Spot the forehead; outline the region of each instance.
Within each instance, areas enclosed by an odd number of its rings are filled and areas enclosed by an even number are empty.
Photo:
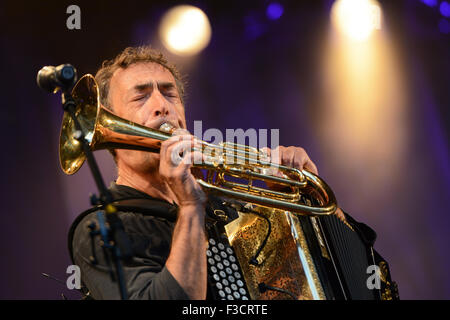
[[[169,70],[157,63],[151,62],[147,62],[143,63],[136,63],[131,65],[125,69],[121,68],[115,71],[111,79],[110,89],[114,88],[121,90],[130,90],[134,89],[134,86],[138,84],[152,82],[150,81],[165,82],[171,82],[175,84],[175,80],[172,74]]]

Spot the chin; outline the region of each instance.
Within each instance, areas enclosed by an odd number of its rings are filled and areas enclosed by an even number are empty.
[[[160,155],[156,153],[147,152],[143,151],[129,150],[122,150],[118,154],[118,158],[120,158],[120,162],[124,163],[128,167],[132,168],[135,172],[152,172],[159,169]]]

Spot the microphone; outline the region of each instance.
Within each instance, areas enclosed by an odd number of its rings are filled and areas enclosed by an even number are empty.
[[[68,64],[62,64],[58,66],[45,66],[38,72],[37,77],[37,83],[39,87],[48,92],[55,93],[60,89],[63,91],[69,90],[75,83],[77,79],[77,74],[76,70],[72,65]]]

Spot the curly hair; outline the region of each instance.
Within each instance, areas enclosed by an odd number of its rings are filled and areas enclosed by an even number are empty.
[[[182,103],[184,106],[185,81],[176,67],[168,62],[161,52],[155,50],[148,46],[139,46],[137,47],[127,47],[113,59],[104,61],[101,68],[97,72],[95,78],[98,84],[101,104],[112,111],[112,107],[109,100],[110,82],[114,72],[120,68],[125,69],[134,64],[139,63],[153,62],[162,66],[172,73],[175,79],[176,85]]]

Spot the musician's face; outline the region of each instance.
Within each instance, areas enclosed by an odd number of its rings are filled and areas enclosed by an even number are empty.
[[[156,63],[148,62],[150,63],[140,63],[134,64],[125,69],[118,69],[113,75],[110,83],[109,100],[114,112],[118,116],[148,127],[158,129],[165,122],[166,122],[177,128],[181,128],[186,129],[186,124],[184,108],[177,89],[175,80],[171,72],[160,65]],[[145,171],[154,170],[159,168],[159,154],[132,150],[116,150],[118,164],[120,169],[121,162],[136,171]]]

